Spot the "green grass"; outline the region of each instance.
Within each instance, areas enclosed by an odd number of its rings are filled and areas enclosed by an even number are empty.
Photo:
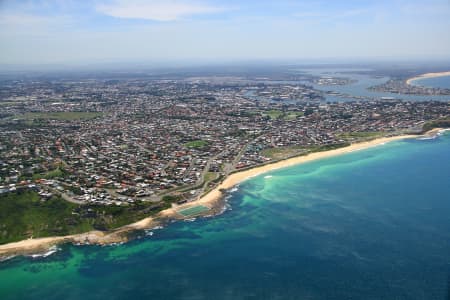
[[[350,146],[350,143],[345,142],[343,143],[332,144],[324,145],[318,145],[312,146],[307,148],[309,154],[310,153],[319,152],[332,150],[342,148],[348,146]]]
[[[56,168],[56,169],[50,171],[44,174],[34,174],[32,177],[33,180],[40,179],[52,179],[60,177],[65,177],[67,174],[68,173],[64,170],[60,168]]]
[[[283,114],[283,112],[278,110],[268,110],[270,111],[266,111],[262,113],[263,116],[267,116],[271,118],[270,119],[274,120],[280,118]]]
[[[303,112],[285,112],[278,110],[271,110],[267,111],[264,111],[261,113],[263,117],[268,116],[271,120],[282,119],[288,121],[290,121],[295,120],[298,116],[302,116],[304,115]]]
[[[196,216],[205,212],[209,210],[209,208],[205,206],[201,205],[196,206],[185,209],[177,211],[179,213],[185,217],[191,217]]]
[[[204,179],[204,183],[205,181],[206,183],[211,181],[215,179],[216,179],[218,174],[215,172],[207,172]]]
[[[291,121],[297,119],[297,117],[302,116],[305,114],[302,112],[289,112],[287,113],[283,116],[284,120]]]
[[[265,149],[260,153],[264,156],[273,159],[281,159],[305,152],[307,151],[304,146],[287,146],[289,147],[269,148]]]
[[[42,120],[48,119],[57,120],[64,120],[68,121],[75,120],[87,120],[96,118],[102,116],[102,113],[94,112],[50,112],[46,113],[42,112],[32,112],[19,115],[15,115],[14,118],[25,120],[37,120],[35,119]]]
[[[203,140],[196,140],[187,143],[184,145],[188,148],[202,148],[208,145],[208,142]]]
[[[170,207],[170,203],[162,202],[156,204],[149,202],[138,202],[132,205],[115,206],[79,205],[68,202],[58,197],[54,197],[46,201],[42,201],[36,192],[28,191],[23,192],[11,193],[0,195],[0,244],[23,240],[31,237],[35,238],[53,236],[60,236],[86,232],[94,229],[106,231],[132,223],[154,214],[166,208]]]
[[[344,133],[337,135],[337,137],[343,139],[347,140],[352,139],[371,139],[379,137],[381,137],[386,133],[382,132],[376,131],[374,132],[354,132]]]
[[[450,119],[440,119],[442,120],[437,120],[428,122],[423,125],[423,132],[425,132],[431,130],[435,128],[450,128]]]
[[[163,201],[169,204],[172,203],[176,202],[182,199],[182,196],[180,195],[166,195],[162,197],[162,201]]]
[[[4,102],[0,101],[0,106],[7,106],[21,104],[20,101],[16,102],[6,102],[8,101]]]
[[[311,153],[332,150],[351,145],[348,143],[339,143],[337,144],[324,145],[304,146],[290,146],[286,147],[272,148],[265,149],[260,153],[264,156],[277,160],[284,159],[290,157],[301,155],[305,155]]]
[[[93,227],[81,220],[77,215],[72,215],[72,211],[78,206],[55,197],[42,203],[38,194],[34,192],[25,192],[23,193],[11,193],[0,196],[0,244],[26,239],[32,236],[35,238],[40,237],[62,235],[70,234],[80,232],[80,229],[89,230]]]
[[[65,175],[63,174],[67,173],[59,168],[56,169],[51,171],[50,171],[45,174],[45,178],[48,179],[52,178],[61,177]]]

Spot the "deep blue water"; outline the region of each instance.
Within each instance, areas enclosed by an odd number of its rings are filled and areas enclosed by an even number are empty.
[[[154,231],[154,235],[119,246],[107,247],[90,246],[86,247],[64,246],[62,250],[44,259],[16,258],[0,264],[0,299],[293,299],[447,299],[450,269],[450,134],[433,140],[405,140],[370,149],[280,170],[254,178],[244,183],[229,198],[230,210],[219,216],[188,222],[173,223],[163,229]]]

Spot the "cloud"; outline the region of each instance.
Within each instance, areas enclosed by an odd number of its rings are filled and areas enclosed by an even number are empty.
[[[123,18],[140,19],[160,21],[174,21],[184,17],[195,15],[216,13],[224,11],[225,7],[213,6],[203,2],[182,0],[116,0],[111,3],[100,4],[96,6],[97,11],[106,15],[119,18]]]

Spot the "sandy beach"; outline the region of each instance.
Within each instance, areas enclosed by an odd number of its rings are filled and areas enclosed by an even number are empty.
[[[126,242],[128,239],[127,234],[133,231],[153,228],[166,220],[184,218],[177,211],[181,209],[185,209],[193,206],[202,205],[206,206],[212,209],[218,206],[223,198],[223,190],[227,190],[248,179],[267,172],[304,163],[357,151],[377,146],[394,141],[409,138],[416,138],[419,136],[413,135],[398,136],[381,138],[366,142],[356,143],[349,146],[328,151],[313,153],[307,155],[295,157],[265,165],[229,175],[226,179],[215,188],[207,194],[194,201],[181,205],[174,206],[159,213],[153,217],[149,217],[132,224],[121,227],[111,232],[107,232],[93,231],[76,235],[30,239],[17,242],[0,245],[0,257],[15,255],[35,253],[40,251],[44,251],[50,247],[57,244],[70,242],[76,244],[94,244],[105,245],[115,243]],[[435,129],[428,134],[438,132]]]
[[[424,74],[411,78],[406,81],[406,84],[410,85],[414,82],[413,81],[426,78],[432,78],[446,76],[450,76],[450,71],[445,72],[429,73]]]

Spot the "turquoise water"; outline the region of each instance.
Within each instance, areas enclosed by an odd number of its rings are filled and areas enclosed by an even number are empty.
[[[427,78],[415,80],[414,79],[413,84],[423,86],[438,88],[443,88],[450,89],[450,76],[440,76],[442,77]]]
[[[42,259],[16,258],[0,264],[0,299],[294,299],[447,299],[450,265],[450,135],[431,140],[404,140],[363,151],[297,166],[256,177],[242,184],[229,198],[230,209],[221,215],[192,222],[180,222],[171,224],[149,236],[123,245],[107,247],[87,246],[79,247],[67,245],[53,255]]]

